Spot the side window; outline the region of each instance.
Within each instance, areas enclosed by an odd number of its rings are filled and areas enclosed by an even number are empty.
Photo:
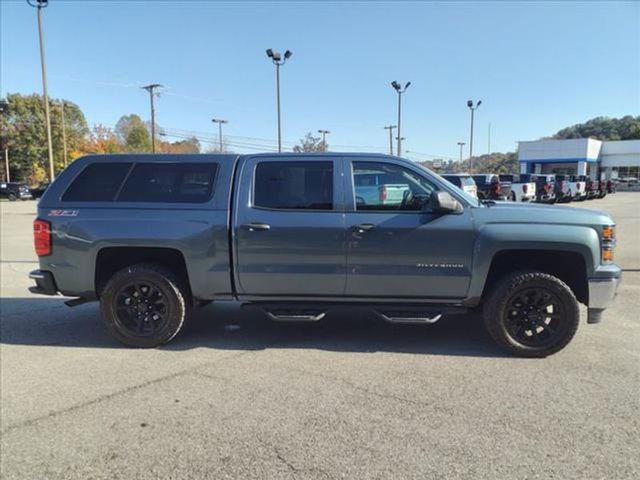
[[[113,201],[116,194],[120,186],[131,166],[131,163],[93,163],[86,167],[74,180],[62,196],[62,201]]]
[[[212,194],[217,168],[217,164],[201,163],[159,163],[141,163],[137,164],[127,179],[117,200],[123,202],[150,202],[173,203],[203,203],[208,201]]]
[[[398,165],[374,162],[353,162],[353,181],[355,193],[356,211],[421,211],[429,208],[430,194],[437,189],[437,186],[413,171]],[[363,179],[375,179],[375,181],[363,181]]]
[[[253,206],[272,209],[333,210],[333,163],[329,161],[271,162],[259,162],[255,169]]]

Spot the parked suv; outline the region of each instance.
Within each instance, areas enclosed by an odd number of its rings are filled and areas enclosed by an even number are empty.
[[[478,197],[477,191],[477,187],[475,182],[471,175],[467,173],[445,173],[441,176],[451,183],[474,197]]]
[[[12,182],[0,182],[0,198],[6,198],[10,201],[23,200],[27,200],[32,198],[32,196],[28,187],[28,186],[22,183]]]
[[[472,176],[476,184],[477,188],[478,198],[489,200],[506,200],[511,198],[511,182],[507,181],[501,181],[497,175],[491,174],[477,174]]]
[[[536,177],[536,202],[541,203],[555,203],[556,199],[556,179],[555,175],[545,174],[538,174]]]
[[[176,337],[192,309],[211,301],[238,301],[276,321],[319,321],[334,307],[347,304],[371,311],[387,322],[431,324],[446,316],[481,308],[487,330],[501,347],[516,354],[535,357],[553,354],[568,344],[579,326],[579,302],[587,306],[587,323],[597,323],[615,295],[621,271],[613,262],[615,231],[612,218],[598,211],[508,202],[480,202],[429,170],[404,159],[378,154],[323,153],[319,154],[207,155],[94,155],[75,160],[52,183],[41,198],[34,223],[34,244],[41,268],[31,273],[33,293],[74,297],[68,306],[99,299],[106,328],[116,340],[133,347],[156,347]],[[357,201],[356,178],[366,173],[407,186],[400,204],[373,197],[364,203]]]

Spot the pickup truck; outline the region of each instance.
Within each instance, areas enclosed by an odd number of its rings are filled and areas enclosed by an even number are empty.
[[[38,205],[33,234],[40,268],[29,275],[35,282],[31,293],[75,297],[66,302],[69,307],[98,299],[106,328],[116,340],[133,347],[154,347],[172,340],[181,330],[191,310],[212,301],[234,301],[258,310],[275,321],[320,321],[331,308],[346,304],[373,311],[387,322],[431,324],[449,315],[481,309],[487,330],[501,347],[519,356],[542,357],[558,351],[569,343],[579,325],[578,302],[588,306],[587,323],[597,323],[615,296],[622,270],[614,264],[615,224],[607,214],[591,210],[476,199],[415,162],[387,155],[332,153],[313,154],[203,155],[131,154],[86,156],[71,163],[46,190]],[[400,179],[408,187],[399,204],[357,202],[354,178],[371,172]]]
[[[491,174],[476,174],[472,175],[477,187],[477,195],[479,199],[488,200],[511,200],[511,182],[507,181],[501,181],[497,175]]]
[[[571,175],[568,179],[569,181],[569,189],[572,196],[573,200],[582,201],[587,200],[586,180],[586,176]]]
[[[540,174],[536,176],[536,201],[540,203],[556,203],[556,180],[555,175],[551,174]]]
[[[500,174],[499,178],[501,182],[509,182],[511,186],[510,200],[518,202],[523,202],[534,201],[536,197],[536,179],[535,175],[529,174]]]
[[[472,196],[477,198],[478,196],[476,183],[473,179],[470,174],[466,173],[448,173],[444,172],[446,173],[441,174],[442,178],[443,178]]]

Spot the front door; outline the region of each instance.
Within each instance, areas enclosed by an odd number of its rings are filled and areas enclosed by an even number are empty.
[[[344,295],[346,276],[345,268],[346,260],[344,209],[342,202],[342,158],[333,156],[307,158],[291,156],[270,157],[260,156],[247,159],[242,168],[238,189],[236,214],[234,222],[235,261],[237,286],[241,294],[257,296],[319,297]]]
[[[356,297],[432,298],[461,298],[466,295],[471,277],[473,240],[473,226],[469,207],[459,214],[441,214],[430,212],[429,205],[431,192],[438,189],[437,183],[429,179],[427,173],[392,159],[366,161],[362,159],[346,166],[348,180],[344,192],[351,192],[352,204],[347,203],[346,221],[348,246],[347,259],[347,295]],[[371,179],[376,179],[375,190],[370,187]]]

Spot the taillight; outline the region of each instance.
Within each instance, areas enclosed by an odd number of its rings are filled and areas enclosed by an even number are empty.
[[[386,201],[387,197],[387,190],[386,186],[380,186],[379,189],[379,201],[381,202]]]
[[[500,184],[498,183],[497,182],[494,186],[494,191],[496,195],[499,195],[500,193]]]
[[[524,194],[525,192],[525,194],[528,193],[528,185],[526,184],[524,184],[522,188]]]
[[[545,194],[546,193],[548,193],[550,189],[550,185],[549,184],[545,184],[544,187]]]
[[[51,226],[49,222],[41,219],[35,219],[33,226],[33,230],[35,251],[38,256],[46,256],[51,254]]]

